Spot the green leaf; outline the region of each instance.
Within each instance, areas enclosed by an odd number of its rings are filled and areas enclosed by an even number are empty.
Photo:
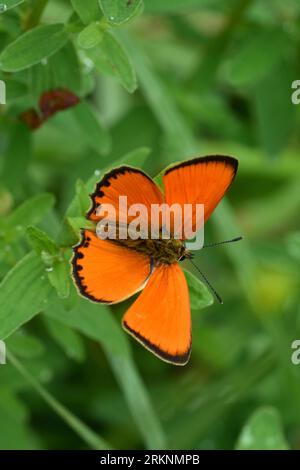
[[[83,101],[77,105],[69,111],[75,119],[78,127],[79,132],[86,144],[92,148],[97,152],[103,154],[108,154],[111,148],[111,140],[109,135],[100,122],[99,118],[92,106]]]
[[[81,179],[76,181],[75,192],[75,196],[68,208],[66,212],[66,217],[80,217],[84,218],[91,205],[91,201],[89,196],[89,192],[86,185]]]
[[[77,94],[80,94],[82,86],[82,82],[81,65],[75,48],[72,42],[69,41],[66,45],[48,59],[48,69],[51,76],[51,87],[55,88],[59,88],[63,87]]]
[[[34,227],[29,227],[27,230],[27,234],[29,241],[36,252],[41,258],[46,267],[45,269],[50,283],[55,289],[60,298],[65,298],[69,296],[70,282],[70,268],[68,260],[65,259],[58,246],[46,233]]]
[[[143,4],[142,0],[99,0],[100,5],[104,14],[108,21],[112,24],[118,25],[128,21],[134,17],[141,9]]]
[[[27,233],[28,239],[32,247],[37,254],[41,256],[44,251],[50,255],[55,256],[59,254],[59,248],[57,244],[44,232],[36,227],[31,226],[27,228]]]
[[[113,317],[106,306],[102,305],[94,304],[84,299],[78,298],[78,303],[76,307],[70,311],[65,310],[62,303],[56,305],[52,308],[47,309],[46,313],[61,322],[79,331],[88,337],[100,343],[104,350],[110,363],[119,384],[122,389],[129,407],[139,429],[146,443],[149,448],[164,448],[165,445],[164,438],[159,421],[155,413],[145,388],[139,376],[129,350],[127,338],[115,319]]]
[[[94,47],[102,40],[103,36],[103,31],[100,27],[100,26],[99,22],[95,22],[91,23],[82,30],[79,34],[77,38],[77,42],[80,47],[86,49],[92,48]]]
[[[48,65],[44,63],[38,63],[30,68],[28,72],[29,91],[31,95],[33,100],[35,100],[35,105],[38,103],[41,96],[45,90],[49,90],[52,87],[50,69]],[[49,61],[53,58],[50,56]],[[53,57],[57,56],[55,53]],[[29,133],[31,131],[28,129]]]
[[[4,12],[21,4],[22,2],[23,4],[25,0],[5,0],[5,3],[2,3],[6,6],[5,7],[3,10],[3,12]],[[0,11],[1,13],[1,9]]]
[[[101,11],[99,7],[98,0],[71,0],[72,5],[74,9],[84,24],[88,24],[94,21],[96,21],[100,19],[101,15]]]
[[[68,39],[68,36],[62,24],[54,24],[50,25],[42,25],[30,30],[19,37],[13,42],[6,47],[0,56],[0,69],[9,72],[16,72],[27,68],[38,63],[42,60],[50,56],[64,46]]]
[[[51,266],[47,267],[46,270],[50,284],[54,287],[58,295],[62,299],[69,297],[70,287],[70,266],[67,260],[63,259],[56,259]]]
[[[238,51],[231,63],[230,72],[230,78],[233,83],[237,85],[249,85],[258,82],[266,76],[275,65],[277,63],[282,59],[282,53],[286,50],[287,44],[287,36],[282,30],[264,30],[258,32],[252,33],[245,44]]]
[[[116,38],[115,36],[108,32],[105,32],[102,42],[96,47],[88,51],[88,55],[92,60],[94,62],[95,66],[100,73],[103,73],[103,65],[106,71],[117,78],[127,91],[131,93],[135,91],[137,87],[137,81],[135,72],[129,57],[120,42]]]
[[[78,211],[76,215],[82,214],[84,216],[89,209],[91,204],[89,198],[89,192],[85,184],[82,180],[78,179],[76,183],[76,194],[78,205]]]
[[[12,268],[0,284],[0,338],[5,339],[18,328],[40,312],[47,304],[52,289],[45,274],[45,268],[38,256],[34,253],[29,253]]]
[[[85,217],[68,217],[67,220],[70,225],[74,231],[75,233],[79,233],[79,230],[84,229],[92,230],[95,231],[95,223],[86,219]]]
[[[256,410],[245,425],[239,437],[236,448],[239,450],[287,450],[289,447],[285,439],[282,428],[281,420],[278,412],[275,408],[269,407],[262,407]]]
[[[209,306],[213,304],[214,300],[212,295],[204,283],[202,282],[195,276],[190,272],[184,269],[184,273],[188,284],[190,298],[191,310],[199,310]]]
[[[85,350],[83,342],[79,334],[77,333],[69,327],[58,321],[54,319],[49,316],[45,316],[45,323],[49,333],[53,339],[65,353],[68,357],[78,362],[83,362],[85,358]]]
[[[22,227],[27,227],[30,225],[35,225],[41,221],[45,216],[47,212],[53,207],[54,203],[54,198],[52,194],[45,193],[33,197],[27,200],[12,212],[12,214],[8,217],[7,222],[8,226],[19,227],[19,230],[21,233]]]

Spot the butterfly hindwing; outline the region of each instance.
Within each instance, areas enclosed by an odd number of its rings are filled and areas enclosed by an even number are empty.
[[[155,269],[142,293],[139,296],[123,317],[123,328],[140,342],[148,349],[160,358],[165,361],[179,365],[183,365],[187,363],[190,355],[191,345],[191,324],[190,307],[188,289],[185,277],[183,272],[177,263],[170,265],[163,265]]]

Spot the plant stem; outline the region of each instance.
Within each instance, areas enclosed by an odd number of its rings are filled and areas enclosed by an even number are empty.
[[[53,411],[57,413],[70,428],[91,448],[97,450],[108,450],[112,448],[105,440],[100,437],[84,423],[74,415],[55,398],[40,384],[38,380],[31,375],[31,374],[11,352],[7,351],[7,357],[9,361],[18,371],[23,377],[35,390],[52,409]]]

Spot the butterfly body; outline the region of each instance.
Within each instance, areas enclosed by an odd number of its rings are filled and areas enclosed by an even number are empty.
[[[200,203],[204,208],[204,218],[202,225],[207,220],[230,186],[236,174],[238,162],[235,158],[219,155],[212,155],[183,162],[168,169],[163,176],[164,193],[151,178],[139,169],[123,166],[108,173],[97,185],[95,191],[91,196],[93,205],[86,215],[88,219],[101,225],[102,219],[99,210],[107,204],[112,205],[118,215],[117,226],[125,225],[130,236],[130,222],[120,201],[120,196],[126,196],[128,206],[143,205],[146,213],[146,237],[121,237],[117,235],[114,239],[103,239],[91,230],[83,230],[80,243],[74,247],[74,255],[72,260],[74,281],[80,293],[85,297],[95,302],[110,304],[121,302],[136,293],[142,291],[133,304],[125,314],[122,321],[124,329],[153,353],[163,360],[178,365],[183,365],[188,362],[191,350],[191,319],[189,295],[187,281],[178,261],[192,256],[185,246],[185,241],[193,237],[189,236],[198,225],[198,215],[194,207]],[[194,206],[188,219],[182,222],[184,236],[177,237],[178,232],[171,228],[169,237],[163,236],[164,230],[159,218],[159,237],[152,237],[153,220],[151,211],[153,206],[160,206],[164,204],[171,207],[175,204],[183,209],[186,204]]]
[[[158,266],[162,264],[169,265],[178,261],[185,256],[186,258],[190,255],[186,249],[183,241],[171,237],[167,239],[161,237],[153,240],[151,239],[144,239],[140,238],[136,240],[127,239],[125,240],[119,240],[113,241],[116,243],[127,248],[143,254],[149,257],[152,261],[154,266]]]

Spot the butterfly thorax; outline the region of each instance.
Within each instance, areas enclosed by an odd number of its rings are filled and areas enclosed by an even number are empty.
[[[121,244],[126,247],[134,250],[137,252],[142,253],[150,257],[153,261],[155,266],[165,264],[169,265],[174,263],[178,261],[182,258],[190,256],[186,249],[183,241],[178,239],[170,238],[168,239],[160,238],[158,239],[140,239],[134,240],[130,239],[122,240],[116,240],[116,243]]]

